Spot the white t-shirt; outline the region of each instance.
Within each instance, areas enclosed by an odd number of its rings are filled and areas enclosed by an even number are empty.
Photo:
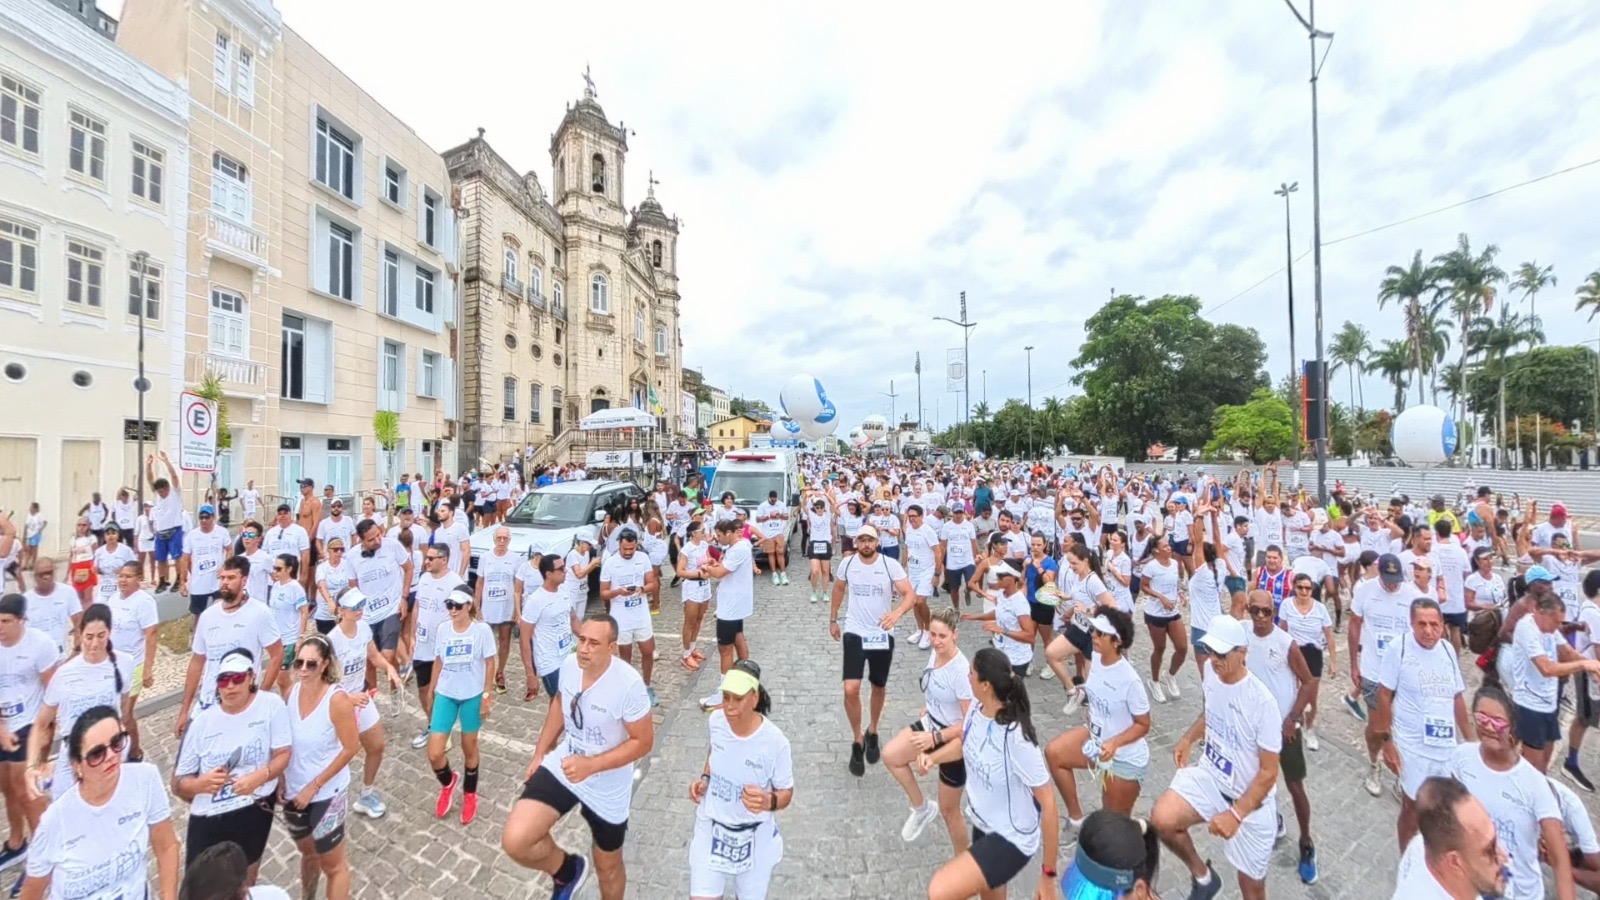
[[[1410,632],[1410,603],[1420,595],[1414,585],[1400,584],[1395,592],[1386,591],[1380,577],[1358,583],[1353,593],[1351,612],[1362,619],[1359,649],[1358,667],[1364,679],[1376,681],[1381,655],[1397,638]]]
[[[1120,581],[1114,577],[1106,577],[1104,581],[1112,594],[1118,608],[1130,614],[1135,610],[1131,589],[1131,583]],[[1125,551],[1108,557],[1105,563],[1105,568],[1108,573],[1117,573],[1130,582],[1133,568],[1132,559]]]
[[[612,589],[627,589],[631,592],[615,596],[611,603],[611,615],[616,619],[619,629],[625,631],[644,628],[649,625],[650,613],[644,588],[651,566],[647,557],[642,551],[636,549],[630,558],[623,557],[620,552],[607,556],[602,564],[600,577],[602,584],[609,584]]]
[[[465,558],[461,546],[469,541],[469,531],[458,516],[450,525],[438,527],[431,535],[431,544],[444,546],[449,552],[448,566],[450,571],[458,573],[464,572]]]
[[[308,552],[310,545],[309,535],[304,528],[292,522],[289,526],[274,525],[265,529],[262,548],[274,557],[286,553],[299,558],[302,553]]]
[[[1188,583],[1191,612],[1190,618],[1193,623],[1208,623],[1223,611],[1223,596],[1227,594],[1224,565],[1220,562],[1202,565],[1193,572]],[[1172,615],[1163,608],[1159,615]],[[1147,609],[1152,600],[1146,597]],[[1228,602],[1231,609],[1231,595]],[[1160,601],[1154,601],[1159,608]]]
[[[272,582],[269,586],[266,598],[267,604],[271,609],[277,626],[279,638],[285,642],[286,646],[298,640],[300,633],[300,611],[309,603],[303,587],[297,580],[291,579],[285,582]]]
[[[275,559],[259,548],[255,552],[242,554],[249,564],[249,571],[247,575],[245,588],[247,597],[251,599],[263,600],[267,597],[271,579],[271,569]]]
[[[31,629],[47,635],[57,646],[59,656],[64,659],[68,650],[67,637],[71,628],[71,617],[80,613],[82,608],[78,597],[68,588],[58,584],[50,594],[39,594],[36,589],[31,589],[24,595],[26,600],[27,626]]]
[[[958,523],[952,520],[946,524],[944,535],[945,545],[945,566],[947,570],[959,570],[975,565],[976,560],[974,550],[977,534],[974,522],[970,518]]]
[[[244,516],[248,519],[256,516],[261,495],[258,490],[251,488],[245,488],[239,492],[238,496],[241,502]]]
[[[1493,571],[1487,578],[1475,571],[1464,578],[1463,587],[1474,591],[1474,603],[1481,606],[1492,606],[1503,609],[1508,598],[1507,586],[1503,577]]]
[[[899,535],[890,533],[889,529],[899,530],[901,526],[901,521],[896,515],[890,514],[872,515],[867,518],[867,523],[875,528],[879,534],[879,546],[883,549],[899,547]]]
[[[1327,563],[1322,558],[1307,555],[1296,559],[1289,566],[1293,576],[1302,574],[1311,578],[1314,585],[1323,585],[1328,578],[1332,576],[1332,572]]]
[[[929,724],[935,728],[944,728],[963,720],[962,703],[971,703],[974,699],[969,676],[970,663],[967,657],[958,649],[955,655],[943,665],[938,665],[936,651],[931,651],[921,677],[925,706],[925,716],[933,721]]]
[[[56,665],[59,655],[58,646],[52,638],[37,629],[24,627],[18,642],[11,646],[0,645],[0,718],[4,719],[6,730],[13,733],[33,723],[44,695],[42,675]]]
[[[336,617],[334,610],[339,597],[357,579],[355,567],[346,556],[336,564],[325,561],[317,564],[314,580],[314,584],[325,584],[328,601],[323,602],[319,594],[313,611],[315,619],[323,621],[333,621]]]
[[[184,510],[179,492],[170,489],[164,498],[158,492],[152,501],[152,527],[157,532],[183,527],[184,521]]]
[[[595,773],[575,785],[569,781],[559,764],[569,755],[597,756],[622,744],[628,737],[626,725],[650,716],[650,701],[641,675],[628,664],[613,656],[604,673],[586,688],[576,654],[563,661],[559,671],[559,687],[564,718],[564,734],[544,759],[543,765],[589,809],[606,822],[619,825],[627,820],[632,790],[634,763]],[[580,717],[570,715],[576,700],[579,707]],[[582,719],[583,729],[577,727],[577,717]]]
[[[1440,641],[1431,650],[1423,649],[1409,630],[1396,644],[1383,654],[1378,679],[1380,685],[1394,691],[1392,730],[1393,739],[1403,758],[1414,757],[1440,761],[1448,757],[1460,738],[1456,730],[1455,699],[1466,690],[1454,648],[1446,641]]]
[[[1425,859],[1425,845],[1421,834],[1417,834],[1406,847],[1397,870],[1396,888],[1391,900],[1453,900],[1452,895],[1443,888],[1427,867]],[[1477,900],[1481,900],[1481,895],[1475,895]]]
[[[136,590],[132,595],[124,597],[119,590],[103,600],[111,611],[112,624],[110,636],[113,648],[137,661],[143,662],[145,647],[145,631],[159,624],[158,610],[154,600],[145,590]]]
[[[730,570],[729,574],[718,581],[716,591],[716,618],[723,621],[740,621],[753,615],[753,552],[749,542],[741,539],[723,550],[722,564]]]
[[[1548,521],[1535,525],[1532,531],[1531,538],[1532,545],[1543,548],[1551,548],[1555,535],[1560,534],[1566,536],[1570,544],[1572,533],[1570,521],[1566,524],[1558,528]]]
[[[1249,672],[1238,682],[1231,685],[1222,681],[1211,666],[1206,666],[1203,678],[1205,728],[1203,757],[1197,762],[1212,778],[1220,792],[1227,796],[1238,797],[1244,794],[1260,769],[1260,751],[1282,753],[1282,718],[1279,714],[1276,698],[1260,678]],[[1275,786],[1268,796],[1268,804],[1275,793]]]
[[[434,661],[434,634],[449,617],[444,601],[454,592],[466,589],[466,583],[452,570],[448,570],[441,578],[426,573],[419,579],[416,590],[417,598],[415,617],[414,659],[418,661]]]
[[[1247,663],[1249,674],[1257,678],[1267,687],[1275,702],[1280,730],[1282,721],[1288,716],[1299,689],[1299,683],[1291,667],[1289,657],[1294,641],[1287,632],[1275,627],[1265,636],[1257,635],[1253,628],[1247,628]]]
[[[905,558],[906,562],[905,568],[909,573],[925,574],[932,573],[936,567],[936,556],[939,539],[938,532],[925,521],[920,527],[907,527],[901,537],[901,542],[906,548]]]
[[[572,604],[563,593],[545,590],[541,584],[525,598],[520,617],[523,623],[533,627],[533,654],[536,674],[543,676],[557,670],[566,657],[575,650],[576,640],[572,628]]]
[[[1019,631],[1024,618],[1030,616],[1030,607],[1023,593],[1019,592],[1001,596],[996,602],[994,609],[996,623],[1007,632]],[[1020,641],[1003,634],[994,634],[993,639],[994,646],[1003,652],[1012,666],[1025,666],[1031,663],[1034,655],[1032,643]]]
[[[493,630],[485,622],[473,620],[465,631],[457,631],[452,620],[443,623],[434,631],[434,654],[440,665],[436,689],[440,695],[457,700],[470,700],[483,695],[488,661],[497,653]]]
[[[1539,859],[1540,822],[1546,819],[1564,823],[1560,807],[1546,777],[1524,759],[1518,758],[1510,770],[1502,772],[1492,770],[1483,761],[1479,743],[1458,745],[1448,758],[1451,772],[1484,807],[1495,824],[1498,840],[1509,858],[1504,900],[1541,900],[1545,896]]]
[[[479,555],[478,566],[479,582],[482,586],[482,619],[489,623],[502,623],[510,620],[514,603],[513,596],[515,574],[526,561],[508,550],[503,556],[492,552]]]
[[[272,611],[266,604],[246,601],[230,614],[220,602],[208,607],[198,618],[191,644],[192,653],[204,656],[206,660],[197,696],[203,708],[216,702],[216,675],[223,656],[237,648],[247,649],[254,656],[254,666],[258,679],[267,660],[266,649],[280,641],[279,625]]]
[[[966,791],[973,827],[1001,837],[1030,858],[1040,847],[1040,817],[1033,793],[1034,789],[1051,783],[1041,748],[1024,737],[1019,725],[1001,726],[982,713],[981,705],[974,703],[969,708],[963,727],[962,753],[967,773]]]
[[[760,725],[749,736],[741,738],[728,725],[725,712],[719,709],[712,712],[708,718],[710,748],[707,766],[710,779],[697,811],[697,818],[734,826],[771,821],[774,815],[772,811],[750,812],[743,803],[742,793],[746,785],[754,785],[765,791],[791,790],[795,787],[790,742],[771,720],[764,717]]]
[[[224,561],[231,554],[232,540],[225,529],[214,526],[209,533],[203,527],[187,532],[184,536],[184,552],[190,559],[189,589],[191,594],[213,594],[219,590],[221,568]]]
[[[137,517],[137,511],[134,502],[130,500],[115,500],[112,505],[113,513],[113,520],[118,528],[131,530]]]
[[[361,590],[366,599],[363,611],[363,621],[373,625],[400,613],[400,602],[408,588],[405,582],[404,568],[411,556],[398,541],[384,538],[369,558],[358,542],[345,552],[345,562],[352,567]]]
[[[1559,679],[1546,677],[1535,667],[1533,660],[1542,656],[1553,662],[1557,661],[1557,644],[1560,639],[1558,632],[1546,633],[1540,629],[1533,614],[1522,616],[1514,627],[1510,651],[1512,655],[1512,672],[1516,674],[1511,683],[1511,697],[1516,704],[1534,712],[1554,712],[1557,708]]]
[[[30,845],[25,868],[28,878],[50,878],[50,899],[61,900],[72,898],[137,898],[146,896],[148,881],[147,854],[150,848],[150,829],[171,819],[170,800],[160,771],[152,763],[123,763],[114,792],[106,803],[96,808],[84,800],[76,786],[47,808]]]
[[[114,551],[107,545],[101,545],[94,550],[93,565],[101,580],[101,585],[108,585],[111,590],[116,590],[115,578],[117,570],[126,564],[137,561],[137,556],[128,545],[119,543]]]
[[[1284,550],[1283,515],[1275,509],[1266,507],[1261,507],[1255,510],[1253,518],[1256,530],[1257,544],[1258,551],[1264,552],[1267,547],[1276,546]]]
[[[1280,605],[1278,612],[1279,618],[1291,639],[1300,646],[1310,645],[1322,650],[1327,650],[1327,634],[1325,630],[1333,628],[1333,622],[1324,602],[1314,599],[1308,612],[1303,613],[1298,609],[1294,600],[1290,599]]]
[[[1435,576],[1443,580],[1445,591],[1445,599],[1441,610],[1446,614],[1466,613],[1464,581],[1471,568],[1471,562],[1465,551],[1456,540],[1444,540],[1437,542],[1432,554],[1436,567]]]
[[[339,680],[339,687],[353,696],[365,690],[365,675],[368,662],[368,654],[373,638],[371,628],[363,621],[357,619],[353,635],[344,635],[342,623],[329,630],[327,637],[332,650]]]
[[[325,549],[329,542],[336,539],[342,540],[347,549],[347,553],[351,552],[356,523],[354,519],[346,515],[342,515],[337,519],[330,517],[323,519],[318,523],[316,531],[316,540]]]
[[[769,501],[758,504],[755,509],[752,523],[758,532],[767,538],[775,538],[783,535],[788,522],[789,514],[789,508],[781,503]]]
[[[1180,615],[1178,588],[1180,569],[1176,556],[1164,566],[1157,559],[1151,559],[1140,568],[1142,586],[1147,586],[1152,590],[1161,594],[1174,604],[1170,609],[1158,599],[1147,594],[1144,598],[1143,612],[1148,616],[1167,617]]]
[[[877,649],[877,642],[885,639],[888,635],[880,626],[880,620],[893,609],[897,593],[895,585],[907,578],[906,572],[897,561],[879,553],[870,565],[858,554],[850,556],[840,566],[837,577],[845,582],[847,587],[847,603],[843,632],[860,636],[866,649]],[[889,649],[886,641],[881,649]]]
[[[229,714],[219,705],[204,710],[194,717],[184,735],[173,773],[184,776],[197,775],[227,766],[233,779],[266,768],[274,751],[291,746],[291,734],[288,710],[282,698],[273,691],[258,691],[245,709],[236,714]],[[245,808],[257,798],[272,796],[277,787],[277,778],[268,780],[249,795],[235,795],[232,780],[215,794],[196,794],[189,813],[198,816],[215,815]]]
[[[1086,683],[1089,732],[1091,739],[1100,745],[1132,727],[1136,716],[1150,714],[1149,698],[1141,678],[1126,657],[1109,666],[1104,664],[1100,655],[1092,654],[1090,670]],[[1147,739],[1141,738],[1116,750],[1115,759],[1127,765],[1143,767],[1149,763],[1150,756]]]

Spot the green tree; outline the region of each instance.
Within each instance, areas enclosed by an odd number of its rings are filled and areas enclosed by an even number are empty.
[[[1410,376],[1418,370],[1413,367],[1414,347],[1407,341],[1384,340],[1368,359],[1367,367],[1385,377],[1395,389],[1394,412],[1397,414],[1405,409],[1405,398]]]
[[[1494,262],[1500,248],[1491,243],[1476,253],[1472,250],[1467,233],[1460,233],[1455,249],[1435,257],[1434,265],[1446,287],[1451,311],[1459,327],[1461,387],[1454,392],[1458,407],[1457,421],[1464,422],[1471,420],[1467,407],[1466,388],[1472,378],[1468,362],[1471,349],[1468,334],[1472,321],[1491,312],[1497,293],[1497,285],[1506,281],[1508,275]]]
[[[1534,304],[1536,295],[1544,288],[1555,286],[1558,280],[1553,274],[1553,266],[1540,267],[1535,260],[1521,263],[1511,281],[1511,287],[1522,292],[1529,305],[1529,316],[1535,316],[1536,312]]]
[[[1576,421],[1589,422],[1594,408],[1595,374],[1598,357],[1594,350],[1584,345],[1568,346],[1542,346],[1507,356],[1503,362],[1491,362],[1485,366],[1485,377],[1476,379],[1470,387],[1472,403],[1481,407],[1497,401],[1500,379],[1504,377],[1507,417],[1506,429],[1509,435],[1516,417],[1534,415],[1570,425]]]
[[[1377,298],[1380,310],[1392,301],[1402,307],[1405,337],[1418,389],[1418,401],[1424,402],[1423,376],[1426,371],[1423,333],[1428,311],[1437,309],[1440,279],[1436,269],[1422,261],[1422,251],[1418,249],[1409,265],[1403,267],[1394,265],[1388,267],[1380,284]],[[1397,400],[1396,407],[1403,406],[1403,401]]]
[[[1286,457],[1293,452],[1295,440],[1291,409],[1278,394],[1268,389],[1262,388],[1255,391],[1246,403],[1239,405],[1223,405],[1215,408],[1213,436],[1203,450],[1209,455],[1243,453],[1254,463],[1259,464]]]
[[[396,412],[389,410],[379,410],[374,414],[373,429],[375,440],[385,456],[385,478],[392,479],[394,468],[394,453],[401,440],[400,419]]]
[[[1365,328],[1347,319],[1335,335],[1327,354],[1334,364],[1333,369],[1344,368],[1348,375],[1351,389],[1349,399],[1350,403],[1364,408],[1364,387],[1360,392],[1361,401],[1357,401],[1358,380],[1365,372],[1365,365],[1372,351],[1371,340]]]

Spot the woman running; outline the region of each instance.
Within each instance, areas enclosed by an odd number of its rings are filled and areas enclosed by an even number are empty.
[[[449,812],[457,783],[463,788],[462,825],[470,824],[475,816],[478,802],[479,750],[478,734],[484,719],[488,717],[492,703],[494,667],[488,661],[496,655],[494,636],[488,625],[472,617],[472,595],[458,590],[444,601],[450,617],[434,634],[436,657],[439,663],[427,749],[429,763],[441,787],[435,810],[436,817],[442,818]],[[459,775],[450,768],[446,754],[446,742],[459,720],[462,746],[465,770]]]
[[[1165,703],[1168,697],[1177,698],[1181,695],[1175,678],[1188,654],[1187,634],[1182,618],[1179,591],[1180,570],[1169,535],[1152,538],[1152,558],[1140,570],[1141,592],[1145,598],[1143,613],[1146,627],[1152,642],[1149,683],[1151,696],[1159,703]],[[1166,676],[1161,677],[1161,668],[1169,640],[1173,643],[1174,654]]]
[[[853,540],[866,520],[866,510],[861,499],[852,496],[844,505],[843,510],[837,513],[838,522],[841,534],[840,541],[841,555],[847,557],[854,554]]]
[[[1201,512],[1194,521],[1190,541],[1192,574],[1187,582],[1191,611],[1191,622],[1208,623],[1223,612],[1225,601],[1231,614],[1233,603],[1228,581],[1239,576],[1229,554],[1217,550],[1222,544],[1218,511],[1203,502],[1198,506]],[[1205,632],[1197,626],[1195,638],[1197,674],[1203,682],[1205,647],[1198,642]],[[1150,622],[1150,600],[1146,599],[1146,622],[1155,634]],[[1178,697],[1175,678],[1169,676],[1168,680],[1175,683],[1170,690],[1171,697]]]
[[[1062,679],[1067,679],[1065,661],[1070,655],[1073,659],[1075,674],[1062,683],[1070,685],[1068,701],[1063,712],[1070,716],[1085,699],[1083,687],[1093,649],[1091,615],[1099,606],[1116,604],[1114,598],[1104,581],[1094,569],[1092,555],[1087,546],[1075,541],[1066,552],[1067,570],[1061,582],[1064,601],[1058,605],[1058,616],[1061,620],[1061,632],[1046,647],[1046,664]]]
[[[696,646],[706,607],[712,597],[712,587],[701,569],[711,558],[709,554],[711,546],[701,518],[696,516],[686,528],[686,540],[680,552],[676,573],[682,581],[681,598],[683,605],[682,665],[692,671],[698,670],[705,657]]]
[[[698,806],[690,849],[690,895],[697,900],[722,898],[730,882],[739,900],[765,900],[773,872],[783,853],[783,843],[775,821],[775,813],[793,803],[794,775],[789,741],[768,717],[771,699],[747,665],[730,669],[721,680],[722,705],[708,715],[710,749],[703,774],[690,785],[690,799]]]
[[[928,803],[910,767],[919,754],[929,752],[956,738],[973,698],[970,677],[970,663],[955,641],[958,617],[952,607],[932,611],[929,632],[933,646],[920,678],[925,703],[920,718],[899,732],[884,748],[881,755],[887,768],[906,793],[911,809],[901,833],[903,841],[915,841],[936,815],[944,820],[955,856],[966,851],[968,840],[961,812],[961,795],[966,782],[965,764],[959,759],[939,764],[938,806]]]
[[[996,566],[1001,594],[993,609],[980,614],[963,614],[960,618],[965,621],[982,621],[984,630],[993,635],[993,646],[1005,654],[1019,678],[1026,678],[1034,655],[1033,644],[1036,628],[1025,597],[1021,567],[1013,560],[1004,560]]]
[[[71,538],[68,573],[68,584],[78,593],[81,604],[86,607],[95,601],[95,591],[98,581],[94,563],[97,547],[97,543],[90,530],[88,518],[78,518],[75,535]]]
[[[1504,610],[1509,592],[1505,580],[1494,568],[1494,550],[1488,547],[1481,547],[1474,551],[1472,558],[1473,570],[1464,578],[1464,597],[1469,612],[1474,614],[1486,610]]]
[[[376,672],[386,672],[391,688],[398,689],[402,682],[395,667],[383,657],[374,640],[370,626],[363,618],[366,599],[359,589],[351,588],[338,597],[339,618],[336,626],[326,634],[338,668],[339,688],[349,695],[354,709],[359,740],[364,756],[362,784],[352,809],[375,820],[386,815],[386,806],[375,788],[375,780],[385,752],[385,732],[374,696],[365,689],[365,676],[369,666]]]
[[[138,562],[133,550],[121,541],[119,530],[113,527],[105,529],[105,543],[96,548],[93,555],[97,586],[97,600],[100,595],[114,593],[116,589],[116,572],[124,565]]]
[[[1295,574],[1291,602],[1283,603],[1279,608],[1279,627],[1283,628],[1300,648],[1313,680],[1311,698],[1303,714],[1302,728],[1306,749],[1316,751],[1321,746],[1313,730],[1316,718],[1318,692],[1323,671],[1338,672],[1336,641],[1333,637],[1333,622],[1325,604],[1313,596],[1313,582],[1308,574]]]
[[[597,538],[593,530],[587,528],[579,531],[574,541],[574,546],[566,555],[566,579],[564,583],[565,595],[572,606],[575,616],[581,621],[585,616],[589,595],[588,581],[590,573],[598,568],[602,562],[601,556],[595,552]]]
[[[533,700],[541,683],[547,697],[555,697],[558,691],[558,676],[561,663],[575,650],[578,620],[562,589],[566,573],[566,562],[559,554],[546,554],[535,557],[539,581],[534,581],[531,570],[523,580],[524,590],[519,617],[522,627],[519,641],[527,686],[524,702]]]
[[[201,853],[215,845],[231,840],[243,849],[249,866],[249,881],[254,883],[270,833],[276,806],[278,781],[289,764],[291,739],[289,715],[284,701],[275,693],[258,691],[254,656],[242,647],[222,657],[216,675],[218,703],[199,711],[186,729],[172,775],[172,793],[190,804],[185,841],[185,868],[192,866]]]
[[[925,775],[937,764],[962,759],[969,776],[966,791],[973,826],[971,847],[936,871],[928,887],[929,900],[956,900],[977,895],[986,900],[1005,898],[1007,885],[1042,848],[1039,896],[1055,896],[1059,828],[1055,794],[1032,721],[1024,679],[1018,678],[1003,653],[986,646],[975,653],[969,680],[977,703],[970,707],[959,734],[939,747],[918,756],[918,770]]]
[[[0,763],[0,793],[3,793],[9,831],[0,859],[7,866],[20,862],[27,852],[28,834],[37,831],[44,804],[33,800],[27,787],[26,766],[30,730],[37,718],[45,694],[45,686],[56,670],[60,654],[58,642],[42,630],[27,625],[28,600],[21,594],[11,593],[0,597]]]
[[[27,759],[37,761],[28,771],[27,783],[31,789],[46,788],[52,800],[64,796],[75,783],[66,738],[61,739],[54,766],[47,762],[51,735],[70,735],[84,711],[101,705],[121,709],[133,683],[133,658],[131,654],[117,655],[110,644],[111,611],[106,605],[95,603],[83,612],[79,632],[79,653],[58,667],[46,687],[42,703],[28,737]]]
[[[1075,772],[1083,769],[1099,774],[1102,808],[1130,815],[1149,766],[1150,754],[1146,738],[1151,726],[1149,698],[1137,671],[1122,652],[1132,641],[1135,629],[1132,616],[1112,605],[1101,605],[1091,620],[1094,652],[1086,685],[1088,722],[1064,732],[1049,743],[1045,752],[1055,784],[1065,803],[1070,824],[1077,829],[1084,821]]]
[[[1004,536],[997,533],[988,537],[987,552],[977,561],[972,578],[968,582],[969,589],[983,598],[983,611],[988,612],[994,609],[1002,593],[999,583],[1002,564],[1008,557],[1008,544]]]
[[[28,900],[75,897],[147,897],[149,880],[146,855],[154,851],[159,900],[176,900],[180,872],[178,843],[171,821],[171,801],[155,764],[124,762],[122,755],[131,741],[112,705],[94,705],[77,716],[64,741],[63,758],[69,760],[71,785],[44,813],[29,852],[21,895]]]
[[[902,523],[893,500],[880,500],[874,503],[873,514],[868,517],[867,523],[877,530],[879,538],[878,552],[891,559],[899,560],[899,538],[902,532]],[[894,490],[898,493],[898,485]]]
[[[1105,534],[1106,552],[1102,569],[1105,581],[1111,592],[1117,608],[1131,616],[1134,612],[1134,590],[1136,586],[1134,571],[1134,562],[1129,552],[1128,537],[1125,531],[1117,529]]]
[[[327,878],[326,900],[350,900],[350,870],[344,842],[349,765],[359,749],[359,734],[351,696],[337,687],[339,680],[338,664],[327,637],[311,634],[297,644],[294,669],[297,681],[288,698],[291,736],[291,754],[282,789],[285,827],[301,854],[301,897],[314,898],[320,877]]]
[[[304,588],[299,580],[299,560],[296,554],[284,553],[273,559],[270,572],[271,580],[264,599],[272,610],[284,648],[284,663],[279,672],[265,674],[268,687],[277,689],[285,698],[292,686],[291,670],[297,642],[305,632],[310,610]]]
[[[808,531],[806,550],[811,588],[810,601],[814,603],[823,598],[832,578],[831,565],[837,508],[836,502],[831,506],[822,492],[812,491],[809,501],[809,511],[805,514]]]
[[[354,565],[345,558],[345,547],[343,539],[335,538],[326,542],[325,547],[328,559],[318,563],[315,572],[315,589],[317,596],[314,613],[317,631],[325,636],[332,630],[337,620],[337,598],[358,582]]]

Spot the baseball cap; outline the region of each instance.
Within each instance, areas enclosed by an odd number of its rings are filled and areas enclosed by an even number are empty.
[[[277,507],[276,511],[280,513],[292,512],[292,508],[286,503],[280,503]],[[148,501],[146,505],[149,505]]]
[[[299,486],[304,487],[313,487],[315,483],[313,479],[309,478],[303,478],[298,481]]]
[[[1549,514],[1553,517],[1565,517],[1567,514],[1567,509],[1563,503],[1555,503],[1550,507]]]
[[[211,516],[215,516],[216,511],[214,506],[210,504],[203,504],[197,511],[197,516],[202,517]]]
[[[723,676],[719,690],[737,696],[743,696],[759,689],[759,680],[749,672],[743,669],[732,668]]]
[[[874,526],[868,525],[862,525],[858,531],[857,536],[858,539],[863,537],[870,538],[875,541],[879,539],[879,535],[878,531]]]
[[[1395,554],[1384,554],[1378,558],[1378,568],[1380,577],[1384,583],[1392,585],[1401,584],[1404,580],[1403,568],[1399,559]]]
[[[1524,576],[1525,583],[1530,584],[1539,581],[1550,582],[1554,582],[1554,577],[1545,567],[1536,565],[1529,568],[1526,572]]]
[[[596,541],[596,533],[594,528],[590,527],[585,527],[578,530],[574,537],[575,542],[581,542],[593,545]]]
[[[1243,622],[1227,614],[1219,614],[1211,619],[1201,642],[1210,650],[1219,654],[1225,654],[1246,645],[1248,638]]]
[[[254,663],[246,653],[232,651],[224,656],[218,666],[218,674],[233,674],[254,671]]]
[[[339,507],[343,508],[343,502],[341,498],[335,497],[331,502],[330,506]]]
[[[1102,615],[1097,615],[1090,619],[1090,623],[1094,630],[1104,634],[1115,636],[1117,632],[1115,628],[1106,616]]]

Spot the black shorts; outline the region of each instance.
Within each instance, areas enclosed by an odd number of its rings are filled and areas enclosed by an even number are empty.
[[[256,864],[261,860],[270,835],[276,802],[275,795],[267,795],[244,807],[217,815],[189,816],[185,841],[185,868],[190,867],[202,852],[212,846],[228,841],[236,842],[244,852],[249,863]]]
[[[1444,613],[1443,618],[1446,625],[1461,630],[1467,628],[1469,620],[1469,613],[1464,611],[1457,613]]]
[[[869,683],[881,689],[886,686],[892,661],[895,638],[890,634],[888,648],[869,651],[863,649],[861,636],[851,633],[842,634],[843,651],[843,681],[861,681],[865,671]]]
[[[1101,526],[1101,534],[1106,535],[1111,535],[1117,533],[1118,529],[1117,523],[1113,522],[1103,522]]]
[[[827,561],[832,559],[832,547],[831,542],[824,540],[808,540],[805,545],[807,550],[806,557],[811,560]]]
[[[336,624],[335,620],[327,620],[315,619],[314,624],[319,634],[326,636],[331,632]]]
[[[1093,652],[1093,645],[1092,636],[1071,621],[1065,624],[1061,634],[1066,638],[1071,646],[1086,658],[1092,658]]]
[[[1561,736],[1558,711],[1540,712],[1530,710],[1520,705],[1514,704],[1514,734],[1524,745],[1534,750],[1541,750],[1559,740]]]
[[[956,789],[964,788],[966,781],[966,772],[964,759],[959,758],[952,762],[938,764],[939,779],[940,783]],[[922,732],[926,731],[922,721],[918,719],[909,726],[915,732]]]
[[[13,733],[17,741],[17,750],[7,751],[0,749],[0,763],[25,763],[29,738],[31,731],[31,723],[20,728]]]
[[[1575,717],[1589,728],[1600,727],[1600,702],[1590,698],[1588,676],[1586,672],[1579,672],[1574,676],[1575,704]]]
[[[191,593],[189,597],[189,610],[191,615],[198,616],[204,612],[218,595],[217,592],[201,594]]]
[[[130,547],[135,547],[134,538],[135,537],[133,529],[129,528],[117,528],[122,543]]]
[[[1312,644],[1300,645],[1301,651],[1313,678],[1321,678],[1324,670],[1324,650]]]
[[[1145,623],[1149,627],[1160,628],[1164,629],[1176,622],[1181,622],[1181,613],[1175,613],[1169,616],[1160,616],[1151,614],[1147,612],[1143,614]]]
[[[549,807],[562,816],[580,804],[580,800],[548,769],[541,765],[525,783],[520,798],[540,803]],[[629,824],[625,820],[621,823],[613,823],[606,821],[584,806],[580,813],[590,829],[595,849],[606,852],[617,852],[622,849]]]
[[[416,592],[412,590],[407,593],[405,601],[405,612],[408,614],[414,612],[416,601]]]
[[[733,645],[737,637],[744,633],[744,619],[726,620],[718,618],[716,622],[716,639],[719,647]]]
[[[435,660],[413,660],[412,666],[419,688],[426,688],[432,683],[435,664]]]
[[[944,582],[946,590],[953,596],[974,576],[975,566],[967,566],[956,569],[946,568]]]
[[[1283,775],[1285,783],[1303,783],[1307,775],[1307,764],[1302,733],[1297,729],[1293,738],[1283,742],[1280,754],[1280,770]]]
[[[1036,625],[1051,627],[1054,621],[1056,608],[1051,605],[1029,601],[1030,617]]]
[[[328,799],[313,802],[303,809],[286,804],[283,809],[284,822],[290,838],[297,842],[311,837],[316,853],[323,854],[331,852],[341,844],[345,836],[345,821],[348,809],[348,793],[342,792]]]
[[[971,843],[969,852],[977,863],[988,887],[992,889],[1003,887],[1028,865],[1031,857],[997,834],[987,833],[974,826],[971,830]]]
[[[401,620],[398,614],[387,617],[371,626],[372,640],[380,651],[396,651],[401,630]]]
[[[1174,555],[1180,557],[1187,557],[1191,556],[1190,540],[1184,540],[1180,541],[1172,540],[1169,543]]]

